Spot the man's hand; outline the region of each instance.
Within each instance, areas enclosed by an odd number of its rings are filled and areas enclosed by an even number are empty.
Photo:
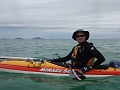
[[[85,73],[91,70],[92,68],[92,66],[86,66],[88,67],[83,67],[79,70],[83,72],[81,73]]]

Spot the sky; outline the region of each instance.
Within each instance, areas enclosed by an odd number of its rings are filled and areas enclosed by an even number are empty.
[[[100,39],[107,38],[113,38],[120,39],[120,0],[0,0],[0,39],[5,38],[15,38],[19,37],[27,39],[35,37],[48,38],[70,38],[72,37],[72,33],[77,29],[83,29],[90,32],[90,38],[98,39],[99,37]]]

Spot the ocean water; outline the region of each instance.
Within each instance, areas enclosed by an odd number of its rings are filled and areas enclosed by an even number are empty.
[[[43,90],[107,90],[105,89],[114,90],[120,90],[120,85],[119,87],[120,81],[120,77],[118,76],[109,77],[101,78],[87,78],[86,80],[80,81],[75,81],[68,77],[62,77],[52,76],[42,75],[24,74],[9,73],[5,72],[0,72],[0,90]],[[55,39],[37,40],[16,40],[13,39],[9,40],[0,40],[0,56],[8,56],[27,57],[36,57],[44,59],[58,58],[57,55],[58,55],[61,57],[66,56],[77,43],[77,42],[71,39]],[[91,42],[93,42],[97,49],[105,56],[106,60],[104,63],[107,63],[112,60],[120,60],[120,39],[92,39],[88,41]]]

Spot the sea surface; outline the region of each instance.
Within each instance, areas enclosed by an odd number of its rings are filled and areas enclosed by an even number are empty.
[[[111,77],[99,78],[87,78],[86,80],[80,81],[75,81],[68,77],[62,77],[52,76],[42,75],[24,74],[10,73],[4,72],[0,72],[0,90],[120,90],[120,77],[116,76]],[[9,39],[2,39],[4,40],[0,40],[0,56],[7,56],[26,57],[35,57],[45,59],[58,58],[58,56],[62,57],[67,55],[76,44],[78,43],[71,39],[48,39],[42,40],[44,39],[38,40],[29,39],[27,40],[17,40],[13,39],[7,40]],[[105,56],[106,60],[104,63],[108,63],[112,60],[120,60],[120,39],[92,39],[88,41],[91,42],[93,42],[95,47]]]

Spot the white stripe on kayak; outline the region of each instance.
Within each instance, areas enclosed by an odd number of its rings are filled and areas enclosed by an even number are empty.
[[[29,60],[27,59],[31,60],[37,59],[39,58],[33,58],[21,57],[15,57],[3,56],[4,57],[0,57],[0,59],[4,59],[11,60]]]
[[[0,68],[0,71],[5,72],[17,73],[30,74],[42,74],[46,75],[59,76],[69,76],[69,74],[65,74],[55,73],[51,73],[37,72],[26,71],[16,70],[6,69]],[[84,75],[87,77],[107,77],[112,76],[114,75]]]

